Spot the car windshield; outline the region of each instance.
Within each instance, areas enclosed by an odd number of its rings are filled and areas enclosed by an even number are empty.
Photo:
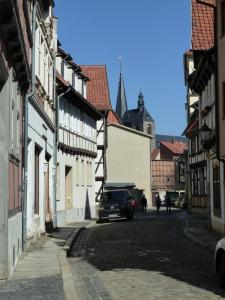
[[[128,191],[112,191],[108,192],[105,192],[103,195],[103,201],[106,202],[115,202],[113,203],[117,202],[120,203],[127,202],[128,198],[129,198],[129,194]]]

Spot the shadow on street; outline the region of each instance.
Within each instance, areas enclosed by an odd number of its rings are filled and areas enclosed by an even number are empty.
[[[100,271],[121,270],[129,269],[138,270],[144,270],[161,273],[166,276],[212,292],[221,296],[225,297],[225,290],[220,288],[216,275],[213,270],[213,257],[207,250],[202,248],[186,238],[183,233],[184,222],[176,217],[179,211],[173,210],[170,214],[165,211],[161,211],[158,215],[155,211],[146,214],[138,213],[133,221],[129,222],[123,221],[110,222],[96,226],[85,230],[91,232],[85,255],[88,262]]]

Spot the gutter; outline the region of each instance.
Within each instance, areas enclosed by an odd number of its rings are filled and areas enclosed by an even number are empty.
[[[31,80],[31,90],[30,92],[26,94],[24,106],[24,156],[23,154],[24,160],[24,164],[23,185],[23,190],[22,211],[23,215],[22,224],[22,232],[23,246],[23,250],[25,250],[27,245],[26,241],[27,229],[27,189],[28,173],[27,175],[28,169],[28,103],[30,98],[34,96],[35,88],[35,50],[36,24],[37,4],[37,0],[34,0],[33,3],[32,24],[32,43],[33,41],[32,48],[31,65],[32,69]]]

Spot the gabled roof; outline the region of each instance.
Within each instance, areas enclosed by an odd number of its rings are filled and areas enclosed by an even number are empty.
[[[199,120],[198,118],[190,122],[184,131],[183,134],[184,135],[188,137],[189,136],[194,132],[196,132],[199,128]]]
[[[173,142],[161,141],[160,144],[167,148],[169,150],[176,155],[177,154],[181,154],[188,148],[187,143],[178,142],[174,141]]]
[[[70,101],[76,105],[76,106],[95,119],[98,120],[102,118],[102,114],[88,101],[78,92],[72,87],[68,81],[64,80],[64,78],[57,72],[56,71],[57,86],[57,90],[58,94],[61,94],[63,92],[65,93],[64,97],[65,97]]]
[[[81,68],[83,73],[91,80],[87,82],[87,100],[95,107],[100,110],[112,110],[112,108],[110,100],[109,89],[107,75],[107,70],[105,65],[80,65]]]
[[[192,49],[195,50],[206,50],[212,48],[214,45],[214,12],[213,7],[209,7],[207,4],[209,4],[213,6],[215,5],[215,0],[207,0],[201,2],[205,2],[205,4],[202,4],[198,3],[197,0],[192,0]]]
[[[160,159],[160,150],[161,149],[157,148],[153,150],[152,153],[151,159],[154,160]]]
[[[107,117],[107,121],[108,123],[121,124],[121,122],[119,118],[116,113],[112,110],[109,110],[108,113]]]

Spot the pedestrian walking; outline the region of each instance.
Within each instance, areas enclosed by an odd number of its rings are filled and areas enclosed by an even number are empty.
[[[143,212],[146,212],[147,206],[147,200],[144,194],[143,197],[141,199],[141,203]]]
[[[137,206],[137,201],[130,196],[129,199],[129,201],[131,206],[132,212],[133,215],[135,211],[135,209]]]
[[[160,194],[156,194],[155,201],[157,209],[157,214],[158,214],[160,209],[161,203],[161,199],[159,195]]]
[[[167,196],[166,199],[166,208],[167,212],[171,212],[171,200],[170,196]]]

